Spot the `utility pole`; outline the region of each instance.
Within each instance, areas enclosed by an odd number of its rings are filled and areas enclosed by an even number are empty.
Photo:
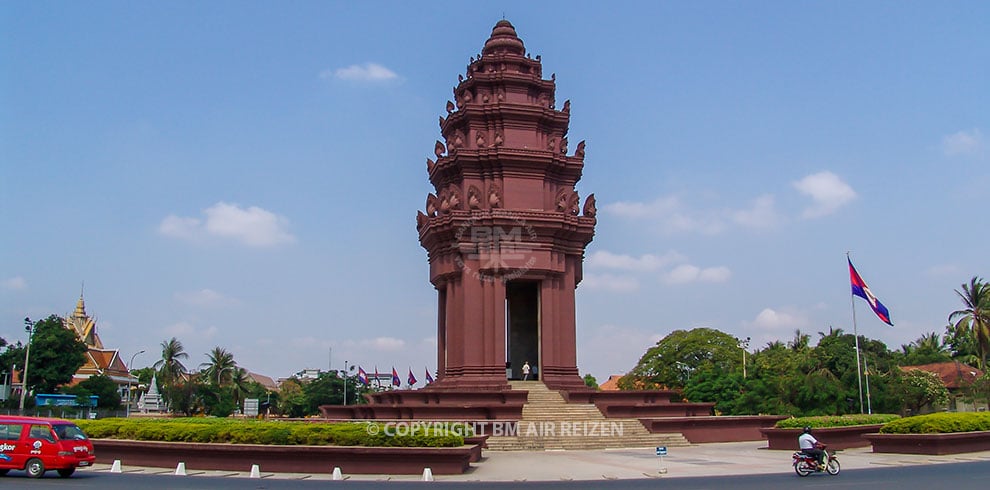
[[[25,359],[22,380],[22,387],[19,406],[19,415],[23,415],[24,411],[26,394],[27,394],[27,385],[28,367],[31,341],[34,329],[34,325],[28,317],[24,318],[25,328],[28,334],[28,338],[25,355]]]

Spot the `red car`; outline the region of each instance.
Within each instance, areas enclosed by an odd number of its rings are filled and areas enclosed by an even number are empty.
[[[0,415],[0,476],[6,475],[10,470],[24,470],[30,478],[41,478],[47,470],[55,470],[62,477],[70,477],[78,467],[90,467],[95,461],[94,447],[86,434],[76,425],[68,420],[45,418]]]

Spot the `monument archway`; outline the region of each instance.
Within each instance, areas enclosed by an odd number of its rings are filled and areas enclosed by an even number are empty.
[[[539,283],[535,281],[526,281],[514,280],[506,283],[506,355],[507,375],[509,379],[523,379],[522,367],[526,362],[531,366],[531,372],[529,379],[538,379],[541,371],[539,362],[540,316]]]

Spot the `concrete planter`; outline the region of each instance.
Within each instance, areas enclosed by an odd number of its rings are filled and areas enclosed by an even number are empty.
[[[761,431],[771,426],[786,416],[690,416],[682,417],[640,418],[640,422],[644,424],[651,433],[681,433],[692,444],[702,443],[723,442],[756,441],[763,439]]]
[[[813,428],[814,437],[832,449],[843,449],[869,446],[870,442],[862,436],[866,434],[876,433],[883,424],[825,428]],[[798,438],[803,430],[799,428],[791,429],[765,428],[759,430],[767,440],[769,449],[786,450],[798,450]]]
[[[864,439],[873,445],[873,453],[894,453],[940,455],[984,451],[990,450],[990,431],[977,431],[973,432],[928,434],[883,434],[875,433],[864,435]]]
[[[93,443],[98,463],[109,464],[118,459],[123,465],[175,468],[179,462],[184,462],[187,469],[211,470],[248,471],[257,463],[264,472],[329,473],[337,466],[346,474],[421,474],[427,466],[435,474],[461,474],[469,468],[472,460],[480,459],[481,448],[477,445],[469,445],[453,448],[409,448],[342,446],[296,446],[163,442],[104,439],[93,439]]]

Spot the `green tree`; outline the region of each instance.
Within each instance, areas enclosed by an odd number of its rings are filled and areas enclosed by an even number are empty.
[[[933,332],[924,335],[907,345],[902,345],[902,357],[900,361],[902,365],[917,365],[941,362],[946,362],[952,359],[948,346],[943,339],[939,337],[937,333]]]
[[[980,278],[974,276],[968,285],[962,284],[962,291],[954,290],[964,303],[966,308],[952,312],[949,316],[949,323],[958,329],[964,328],[970,332],[974,340],[978,356],[979,368],[987,371],[987,359],[990,352],[990,286]]]
[[[87,346],[77,338],[75,332],[65,327],[62,317],[52,315],[47,318],[33,323],[34,332],[31,337],[31,344],[27,386],[36,393],[56,393],[60,385],[69,383],[80,366],[84,365]]]
[[[718,370],[729,372],[740,367],[741,359],[738,341],[735,337],[715,329],[707,328],[697,328],[690,330],[676,330],[659,341],[644,354],[630,373],[619,380],[619,388],[628,389],[642,385],[648,388],[665,388],[676,389],[683,388],[695,371]]]
[[[222,386],[230,380],[234,374],[233,372],[237,366],[232,353],[219,346],[215,346],[207,355],[209,361],[201,364],[202,374],[212,383]]]
[[[189,358],[181,342],[174,337],[170,339],[161,343],[162,351],[161,357],[153,366],[157,371],[158,382],[162,385],[164,391],[175,383],[188,371],[182,361]]]
[[[94,375],[74,386],[63,391],[67,394],[74,394],[82,396],[96,395],[98,398],[97,407],[114,410],[120,408],[121,400],[118,390],[118,386],[107,375]]]
[[[307,409],[307,400],[304,392],[302,383],[297,378],[292,377],[282,383],[280,388],[279,397],[276,403],[278,413],[290,417],[302,417],[306,415]]]
[[[935,409],[940,405],[944,406],[948,401],[948,392],[939,376],[933,373],[917,369],[913,369],[901,374],[895,378],[894,382],[904,407],[911,414],[918,414],[925,406]]]
[[[594,389],[598,389],[599,385],[595,377],[589,373],[583,377],[584,384],[588,387]]]

